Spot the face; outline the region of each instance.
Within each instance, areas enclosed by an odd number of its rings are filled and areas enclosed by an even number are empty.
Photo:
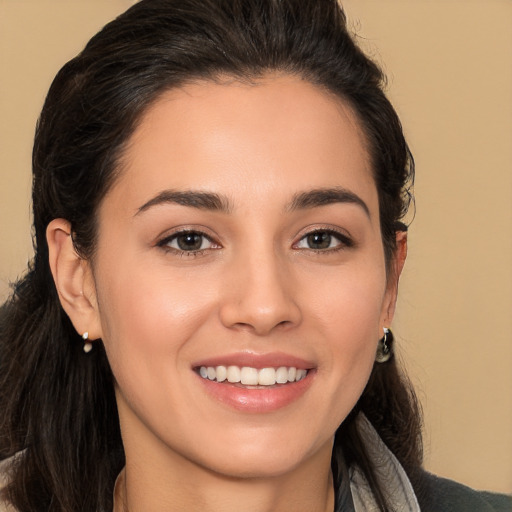
[[[92,265],[100,331],[116,381],[120,419],[127,453],[138,450],[228,475],[257,476],[283,474],[318,456],[329,461],[334,432],[354,406],[369,377],[382,327],[388,324],[393,293],[388,289],[378,213],[378,199],[363,136],[349,106],[310,84],[293,77],[270,76],[255,85],[200,83],[164,93],[148,110],[134,134],[123,159],[120,175],[99,209],[98,249]]]

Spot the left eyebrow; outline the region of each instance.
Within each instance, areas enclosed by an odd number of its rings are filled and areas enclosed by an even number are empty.
[[[362,208],[368,217],[370,217],[370,212],[366,203],[356,194],[346,189],[339,187],[333,188],[321,188],[295,194],[292,200],[286,209],[292,211],[304,209],[308,209],[336,203],[344,203],[355,204]]]

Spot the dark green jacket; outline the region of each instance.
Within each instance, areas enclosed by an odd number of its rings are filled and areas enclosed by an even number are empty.
[[[424,487],[421,493],[418,497],[422,512],[512,512],[512,496],[481,491],[474,490],[466,486],[447,479],[437,477],[428,473],[424,473]]]

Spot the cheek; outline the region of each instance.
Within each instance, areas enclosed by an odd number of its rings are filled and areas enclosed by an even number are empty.
[[[325,276],[316,276],[316,280],[308,285],[310,300],[309,299],[310,314],[321,327],[329,332],[329,336],[337,340],[334,347],[356,348],[375,342],[378,335],[381,318],[385,306],[386,286],[386,277],[384,265],[379,265],[377,260],[374,264],[356,265],[330,272]]]
[[[332,394],[330,398],[336,416],[334,423],[339,425],[354,406],[363,391],[373,367],[378,339],[386,288],[385,272],[372,272],[368,266],[365,271],[341,273],[337,279],[333,279],[316,295],[317,299],[312,304],[314,310],[311,314],[319,341],[323,339],[323,357],[324,365],[318,369],[322,377],[328,380]]]
[[[98,301],[103,334],[103,340],[112,369],[117,379],[121,379],[123,374],[130,375],[145,372],[149,375],[154,374],[154,366],[165,358],[168,364],[169,356],[174,356],[172,360],[177,367],[179,363],[179,354],[199,325],[202,325],[211,312],[213,299],[210,293],[201,292],[187,276],[170,276],[168,271],[149,271],[146,265],[118,260],[116,271],[111,271],[106,264],[97,280],[102,285],[98,290]]]

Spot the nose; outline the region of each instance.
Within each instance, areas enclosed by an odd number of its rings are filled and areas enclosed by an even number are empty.
[[[288,329],[299,324],[302,319],[302,313],[296,299],[297,286],[288,265],[270,252],[263,255],[252,255],[246,258],[241,258],[230,266],[229,273],[230,278],[226,282],[224,297],[220,309],[221,322],[228,328],[249,331],[259,336],[266,336],[276,329]]]

